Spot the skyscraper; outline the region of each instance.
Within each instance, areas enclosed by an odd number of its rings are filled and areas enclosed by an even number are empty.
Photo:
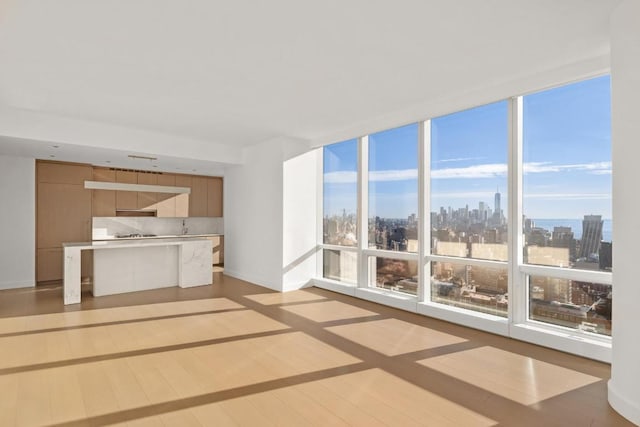
[[[588,257],[599,253],[600,245],[602,238],[603,221],[601,215],[585,215],[583,221],[583,230],[580,251],[580,257]]]
[[[502,223],[502,213],[500,204],[501,202],[501,195],[498,188],[497,188],[494,199],[494,203],[493,222],[494,224],[499,225]]]

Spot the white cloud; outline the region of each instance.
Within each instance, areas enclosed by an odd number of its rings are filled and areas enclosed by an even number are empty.
[[[463,157],[459,158],[443,159],[434,161],[434,163],[438,163],[455,162],[461,161],[476,160],[480,160],[486,158],[484,157]]]
[[[529,194],[525,193],[524,196],[525,198],[536,199],[552,199],[575,200],[606,200],[611,199],[611,194],[605,193],[537,193]]]
[[[483,164],[481,165],[477,165],[459,168],[448,168],[432,170],[431,175],[432,179],[440,179],[459,178],[463,179],[474,178],[489,178],[502,176],[506,176],[507,172],[507,164]]]
[[[357,183],[357,172],[353,171],[337,171],[335,172],[324,173],[324,182],[334,184]]]
[[[433,193],[432,196],[435,199],[442,199],[440,198],[449,199],[482,199],[493,200],[495,193],[488,191],[478,191],[476,192],[466,192],[444,193]]]
[[[483,164],[457,168],[432,169],[431,174],[431,179],[474,179],[503,177],[507,175],[507,164],[496,163],[492,164]],[[591,174],[602,175],[611,174],[611,162],[597,162],[577,164],[552,164],[548,162],[530,162],[523,165],[524,174],[568,172],[566,171],[583,171]],[[417,179],[418,173],[417,169],[408,169],[404,170],[394,170],[374,171],[369,174],[370,181],[377,182],[412,180]],[[324,174],[325,183],[355,183],[357,179],[357,173],[353,171],[338,171]],[[447,159],[446,161],[464,160],[460,159]]]
[[[574,171],[593,171],[590,173],[599,173],[602,171],[610,171],[611,167],[611,162],[597,162],[581,164],[575,164],[555,165],[548,162],[532,162],[524,164],[523,168],[525,173],[546,173],[551,172]]]
[[[369,180],[375,182],[394,181],[413,180],[417,179],[418,175],[418,169],[407,169],[405,170],[397,170],[375,171],[369,173]]]

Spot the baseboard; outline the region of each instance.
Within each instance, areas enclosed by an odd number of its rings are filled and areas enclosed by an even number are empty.
[[[225,268],[224,275],[228,276],[251,283],[259,286],[280,292],[283,290],[280,284],[274,284],[266,282],[261,278],[256,277]]]
[[[35,287],[35,282],[33,281],[13,281],[9,282],[0,282],[0,290],[4,290],[22,288]]]
[[[621,415],[636,425],[640,425],[640,406],[638,406],[637,402],[631,402],[626,398],[620,395],[613,383],[613,380],[608,380],[608,400],[610,405]]]

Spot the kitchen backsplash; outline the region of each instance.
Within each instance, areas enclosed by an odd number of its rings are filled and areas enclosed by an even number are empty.
[[[160,236],[171,235],[177,235],[224,234],[223,218],[201,217],[177,218],[136,217],[93,217],[92,224],[92,240],[98,240],[114,238],[116,235],[137,234],[148,234]]]

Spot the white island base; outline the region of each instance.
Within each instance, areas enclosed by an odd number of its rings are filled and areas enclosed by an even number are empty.
[[[210,239],[188,238],[189,239],[146,240],[119,242],[68,243],[64,245],[64,304],[80,303],[80,255],[82,249],[94,249],[94,296],[100,296],[175,286],[186,287],[212,284],[212,243]]]

